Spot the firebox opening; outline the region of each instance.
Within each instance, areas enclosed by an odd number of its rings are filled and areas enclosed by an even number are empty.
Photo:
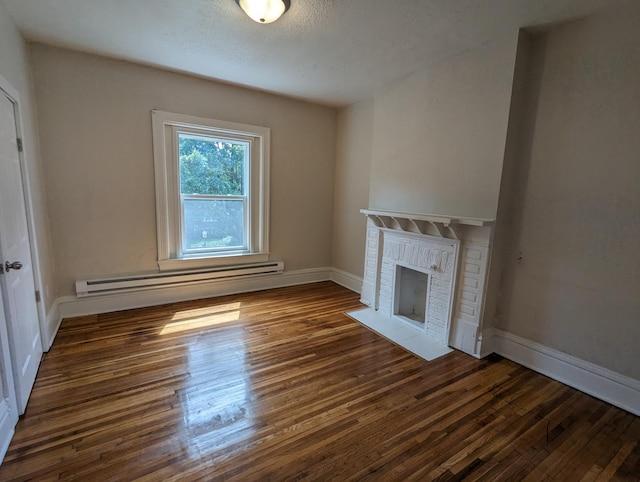
[[[428,274],[398,265],[397,266],[395,288],[395,306],[394,313],[398,316],[403,317],[420,327],[424,327],[425,323],[427,302],[428,280]]]

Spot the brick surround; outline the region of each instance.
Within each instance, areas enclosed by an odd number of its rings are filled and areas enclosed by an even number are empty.
[[[379,297],[379,311],[389,316],[394,316],[394,301],[396,282],[396,266],[403,266],[428,274],[427,309],[425,320],[425,331],[428,336],[436,341],[447,344],[453,291],[453,283],[456,271],[456,263],[459,241],[412,233],[397,233],[387,230],[383,235],[383,252],[381,261]]]

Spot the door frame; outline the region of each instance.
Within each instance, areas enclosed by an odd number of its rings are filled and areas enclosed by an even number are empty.
[[[7,79],[0,75],[0,90],[13,103],[17,137],[22,140],[22,148],[19,152],[20,169],[22,182],[28,234],[30,245],[31,262],[35,289],[40,293],[40,300],[36,302],[41,343],[43,352],[48,352],[54,339],[49,333],[44,303],[44,293],[40,265],[40,258],[37,248],[38,242],[32,198],[31,181],[26,163],[28,148],[24,138],[24,132],[23,119],[21,107],[20,94]],[[30,139],[30,142],[37,142],[37,139]]]

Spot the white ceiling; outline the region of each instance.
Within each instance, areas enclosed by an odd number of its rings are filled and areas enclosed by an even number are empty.
[[[291,0],[291,8],[279,21],[268,25],[257,24],[248,18],[233,0],[3,0],[15,21],[27,39],[54,45],[184,72],[334,106],[344,105],[370,96],[383,85],[452,55],[486,42],[518,27],[559,22],[584,16],[609,5],[625,3],[625,0]]]

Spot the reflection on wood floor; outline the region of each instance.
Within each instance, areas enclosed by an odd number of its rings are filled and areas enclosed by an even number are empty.
[[[456,351],[428,363],[389,342],[344,315],[344,311],[359,308],[358,295],[329,282],[64,320],[53,347],[43,360],[33,394],[0,471],[0,480],[266,480],[638,480],[640,473],[640,419],[497,356],[480,361]]]

